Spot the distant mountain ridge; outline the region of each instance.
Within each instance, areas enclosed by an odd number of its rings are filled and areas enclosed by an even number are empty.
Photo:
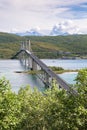
[[[23,36],[51,36],[66,35],[70,35],[83,34],[77,26],[72,23],[72,21],[68,21],[64,22],[57,24],[52,27],[52,29],[47,31],[47,30],[44,31],[40,29],[35,28],[37,29],[31,29],[28,31],[17,33],[16,34],[16,35]]]
[[[61,36],[68,35],[73,35],[78,34],[76,35],[80,34],[84,34],[80,32],[75,32],[71,33],[67,31],[65,31],[58,29],[55,25],[52,30],[51,29],[50,33],[46,33],[46,34],[41,32],[35,31],[28,31],[16,33],[15,34],[19,36],[56,36],[63,35]]]
[[[24,40],[29,39],[31,40],[31,44],[33,52],[40,58],[42,59],[45,58],[60,58],[58,57],[62,55],[62,54],[65,55],[71,54],[72,56],[72,53],[77,56],[78,55],[82,57],[82,56],[87,57],[87,35],[74,35],[58,36],[23,36],[25,37],[21,36],[18,36],[14,34],[6,33],[2,33],[1,31],[0,36],[0,58],[7,59],[8,57],[8,59],[12,57],[18,50],[19,52],[20,46],[21,41],[26,41]]]
[[[29,31],[24,32],[16,33],[16,35],[23,36],[41,36],[43,35],[36,30],[32,29]]]

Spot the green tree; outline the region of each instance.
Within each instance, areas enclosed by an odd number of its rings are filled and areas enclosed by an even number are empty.
[[[20,111],[20,102],[18,102],[17,95],[11,91],[11,87],[9,83],[9,81],[4,78],[0,79],[0,130],[14,130],[15,126],[19,123],[20,119],[19,121],[18,118]]]
[[[82,122],[84,122],[84,124],[82,128],[82,129],[86,129],[87,127],[87,68],[85,68],[80,70],[79,70],[78,74],[76,78],[76,82],[77,80],[76,84],[78,89],[77,88],[79,96],[78,97],[78,101],[80,104],[79,112],[83,113],[84,114],[80,117],[84,119],[83,120]]]
[[[32,91],[29,86],[27,86],[24,88],[20,88],[18,94],[12,92],[11,89],[9,82],[5,79],[3,77],[0,81],[0,130],[86,130],[87,126],[87,80],[87,69],[83,69],[79,71],[76,80],[77,81],[75,86],[77,86],[77,90],[78,94],[76,95],[69,93],[62,89],[58,89],[58,88],[54,82],[52,88],[47,90],[43,93],[39,92],[36,88]]]
[[[29,86],[28,86],[24,88],[22,88],[20,89],[18,94],[19,102],[21,102],[21,122],[18,127],[17,129],[20,130],[18,129],[23,130],[29,130],[27,129],[32,130],[43,130],[44,126],[44,118],[43,114],[44,116],[44,111],[43,107],[44,99],[45,98],[41,92],[40,92],[36,89],[32,91],[31,90]]]

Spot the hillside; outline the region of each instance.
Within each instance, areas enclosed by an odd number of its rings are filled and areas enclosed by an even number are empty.
[[[54,57],[69,56],[67,55],[72,56],[86,56],[87,54],[87,35],[71,35],[67,36],[47,36],[41,37],[41,36],[36,37],[30,36],[32,37],[25,37],[31,40],[33,50],[36,52],[38,52],[37,54],[39,55],[39,53],[41,54],[45,53],[45,55],[49,57],[48,54],[49,56],[49,52],[53,57],[56,56]],[[37,47],[38,45],[38,49]]]
[[[23,40],[22,37],[14,35],[15,34],[1,33],[0,34],[0,58],[2,59],[6,59],[10,58],[19,50],[20,46],[20,42]]]
[[[12,57],[20,48],[20,43],[26,39],[30,39],[31,41],[31,46],[34,53],[40,58],[57,58],[65,56],[69,57],[70,56],[86,56],[87,54],[87,35],[77,35],[61,36],[30,36],[22,37],[12,34],[4,33],[0,33],[0,58],[5,59]]]

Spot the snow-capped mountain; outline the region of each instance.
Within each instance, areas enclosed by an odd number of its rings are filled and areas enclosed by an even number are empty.
[[[64,21],[57,24],[53,26],[54,27],[50,30],[42,30],[39,28],[29,29],[31,30],[23,32],[17,33],[16,34],[16,35],[25,36],[47,36],[45,35],[50,36],[65,35],[71,35],[82,34],[84,33],[80,32],[79,28],[70,20],[66,20],[68,21]]]
[[[16,35],[25,36],[42,36],[42,35],[39,31],[35,29],[31,29],[30,31],[20,32],[21,33],[16,33]]]

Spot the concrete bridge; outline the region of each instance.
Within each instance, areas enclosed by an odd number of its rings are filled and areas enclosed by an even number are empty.
[[[22,64],[27,68],[36,72],[37,76],[41,79],[46,86],[51,88],[54,82],[59,88],[62,88],[69,92],[70,93],[74,94],[77,93],[73,90],[71,88],[68,83],[67,83],[61,78],[57,75],[46,65],[36,56],[31,52],[30,41],[25,41],[27,42],[22,42],[21,46],[21,50],[20,48],[19,52],[15,53],[17,54],[13,56],[15,57],[12,57],[12,59],[16,58],[18,56]]]

